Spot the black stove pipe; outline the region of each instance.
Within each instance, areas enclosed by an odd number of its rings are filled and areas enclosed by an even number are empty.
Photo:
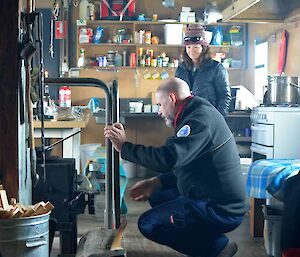
[[[114,205],[115,221],[116,229],[118,229],[120,225],[120,213],[121,215],[120,206],[121,202],[120,201],[120,168],[119,157],[119,153],[113,148],[113,175],[114,195]],[[119,97],[118,84],[116,80],[114,80],[112,86],[112,91],[111,89],[112,95],[112,123],[119,122]]]

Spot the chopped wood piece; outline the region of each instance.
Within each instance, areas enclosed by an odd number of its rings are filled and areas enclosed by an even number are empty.
[[[49,201],[44,205],[46,206],[44,206],[47,211],[48,212],[52,211],[54,208],[54,207]]]
[[[31,207],[26,208],[26,211],[20,216],[23,217],[28,217],[33,216],[33,214],[35,211],[33,207],[34,206],[29,206]]]
[[[5,190],[0,190],[0,207],[4,209],[4,210],[9,208],[9,205],[6,192]]]
[[[127,221],[125,220],[123,220],[120,225],[114,238],[113,242],[112,242],[110,250],[113,251],[123,249],[122,244],[122,240],[123,234],[127,225]]]
[[[13,207],[14,206],[17,204],[16,198],[11,198],[10,203]]]

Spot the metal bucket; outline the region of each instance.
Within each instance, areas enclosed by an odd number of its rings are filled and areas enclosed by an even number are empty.
[[[299,103],[299,94],[298,77],[280,76],[268,76],[268,81],[267,98],[266,100],[268,105],[286,105],[286,104],[290,105]]]
[[[12,219],[0,219],[0,257],[49,257],[49,221],[50,213],[37,216],[20,218]]]

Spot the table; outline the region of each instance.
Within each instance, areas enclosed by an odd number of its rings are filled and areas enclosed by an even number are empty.
[[[276,204],[276,199],[273,199],[273,197],[267,190],[275,193],[280,189],[286,178],[294,174],[297,174],[300,169],[300,159],[271,159],[267,160],[263,159],[254,162],[249,168],[248,176],[247,181],[247,186],[248,196],[251,197],[250,202],[250,235],[253,237],[263,237],[264,215],[262,209],[262,204],[274,205],[274,201]]]
[[[53,120],[44,122],[44,129],[45,127],[44,134],[45,138],[56,138],[61,139],[71,135],[79,131],[87,126],[89,119],[89,115],[84,115],[82,119],[83,120],[60,121]],[[75,158],[77,173],[80,173],[80,133],[79,133],[62,142],[63,146],[63,150],[62,157],[65,158]],[[41,121],[34,121],[33,125],[34,127],[34,138],[41,138]]]

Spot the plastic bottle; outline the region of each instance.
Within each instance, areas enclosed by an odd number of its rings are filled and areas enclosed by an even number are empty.
[[[125,50],[123,51],[122,62],[123,60],[122,64],[125,68],[127,65],[127,51]]]
[[[80,49],[80,52],[79,57],[77,62],[77,66],[80,67],[84,67],[85,65],[85,64],[84,49]]]
[[[44,94],[44,107],[49,107],[50,105],[50,100],[51,98],[49,93],[49,89],[48,85],[45,85]]]
[[[93,42],[96,44],[99,44],[101,42],[101,38],[103,34],[103,30],[102,26],[98,26],[95,31],[93,38]]]
[[[213,44],[216,45],[222,45],[223,41],[223,39],[222,28],[219,26],[218,26],[214,37],[213,40]]]
[[[122,66],[122,58],[121,54],[118,53],[118,51],[115,52],[114,61],[114,65],[117,66]]]
[[[64,87],[60,87],[59,92],[59,103],[60,107],[71,107],[71,91],[69,87],[67,86],[62,86]]]
[[[88,11],[89,11],[88,8],[90,4],[88,1],[89,0],[81,0],[79,6],[79,19],[86,20],[89,18]]]

